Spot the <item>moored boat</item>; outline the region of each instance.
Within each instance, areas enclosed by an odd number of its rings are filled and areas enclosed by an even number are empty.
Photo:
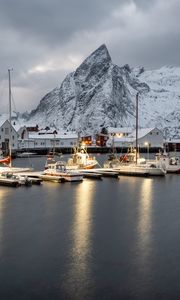
[[[8,173],[2,173],[4,174],[0,174],[0,185],[3,186],[16,187],[20,186],[20,183],[18,179],[11,176],[10,177]]]
[[[58,179],[59,177],[59,181],[70,181],[68,182],[82,181],[84,176],[77,171],[75,170],[67,170],[66,167],[66,163],[62,161],[56,161],[53,159],[48,159],[45,168],[41,177],[41,178],[45,180],[47,176],[47,180],[50,180],[52,177],[52,181],[54,181]]]
[[[0,174],[0,185],[13,186],[22,186],[22,185],[26,186],[30,186],[32,185],[32,181],[26,176],[22,176],[18,174],[14,174],[10,172],[5,172]]]
[[[157,153],[155,157],[155,160],[152,162],[156,164],[156,165],[160,163],[166,168],[168,174],[169,173],[176,173],[180,174],[180,158],[176,156],[172,156],[166,152],[165,151],[162,153]]]
[[[86,148],[83,146],[79,147],[75,147],[74,149],[74,153],[73,153],[71,158],[69,159],[68,160],[66,166],[67,169],[72,169],[76,170],[81,169],[93,169],[97,164],[98,166],[98,160],[97,162],[96,158],[89,154],[87,152]]]

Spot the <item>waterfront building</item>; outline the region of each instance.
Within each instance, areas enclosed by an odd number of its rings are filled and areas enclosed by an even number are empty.
[[[138,147],[141,148],[163,148],[163,141],[164,143],[163,136],[163,132],[157,128],[142,128],[138,129]],[[136,130],[132,130],[131,133],[127,131],[121,134],[111,136],[107,142],[107,146],[110,147],[119,148],[123,148],[135,147],[136,145]]]
[[[8,154],[9,148],[9,143],[11,143],[12,153],[18,148],[18,132],[17,132],[12,124],[10,124],[9,120],[7,120],[0,124],[0,148],[3,152],[4,154]]]
[[[52,133],[45,134],[41,134],[37,133],[29,133],[29,134],[28,138],[23,139],[19,139],[18,147],[20,151],[21,150],[23,149],[30,150],[49,150],[53,149],[70,148],[74,147],[77,143],[78,139],[78,135],[75,133],[68,133],[70,132],[58,134]]]

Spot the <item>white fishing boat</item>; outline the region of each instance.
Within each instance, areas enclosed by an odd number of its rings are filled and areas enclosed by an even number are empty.
[[[79,147],[75,147],[74,149],[74,153],[73,153],[71,158],[69,159],[68,160],[66,166],[67,169],[72,169],[76,170],[81,169],[92,169],[99,164],[95,157],[87,153],[87,150],[85,146],[81,146]]]
[[[179,174],[180,172],[180,158],[176,156],[177,155],[171,156],[170,154],[165,151],[162,153],[157,153],[155,156],[155,160],[150,161],[156,165],[161,163],[167,171],[167,173],[175,173]]]
[[[159,164],[147,161],[146,160],[145,158],[140,158],[138,153],[137,163],[134,157],[136,157],[135,152],[135,150],[132,151],[122,156],[118,159],[117,156],[111,156],[111,158],[104,163],[104,168],[111,168],[116,171],[120,173],[118,174],[124,175],[145,176],[164,176],[166,173],[166,168],[163,164],[159,163]]]
[[[70,182],[81,181],[83,180],[83,175],[78,172],[79,171],[73,170],[67,170],[66,167],[66,163],[62,161],[56,161],[53,159],[48,159],[46,163],[45,168],[41,177],[43,180],[47,180],[58,181],[59,178],[59,181],[66,181]]]

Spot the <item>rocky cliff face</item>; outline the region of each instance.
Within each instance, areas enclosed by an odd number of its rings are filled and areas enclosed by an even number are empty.
[[[112,126],[116,127],[121,126],[131,126],[135,125],[135,97],[137,92],[139,92],[139,121],[141,126],[157,126],[164,129],[170,133],[173,131],[173,135],[177,137],[180,133],[179,123],[180,119],[180,68],[165,67],[154,71],[146,71],[142,68],[138,68],[132,69],[127,65],[120,67],[113,63],[105,45],[102,45],[87,58],[84,61],[75,71],[67,75],[60,87],[55,89],[44,97],[36,109],[31,112],[28,119],[30,123],[37,123],[43,126],[50,125],[71,130],[75,130],[82,133],[94,133],[98,132],[104,127]]]

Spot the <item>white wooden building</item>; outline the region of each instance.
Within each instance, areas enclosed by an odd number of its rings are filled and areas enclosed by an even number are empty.
[[[130,135],[132,133],[133,129],[132,127],[117,127],[119,128],[112,127],[108,127],[108,130],[107,128],[109,138],[115,137],[119,138],[126,137]]]
[[[18,148],[22,150],[22,149],[27,150],[35,150],[60,148],[68,148],[72,147],[76,145],[78,140],[78,135],[74,133],[53,134],[44,134],[32,133],[34,134],[29,134],[29,137],[24,139],[19,139]]]
[[[141,148],[147,147],[152,148],[163,148],[164,139],[163,136],[163,132],[157,128],[142,128],[138,130],[138,146]],[[136,133],[135,130],[132,134],[132,135],[135,138]],[[133,146],[135,146],[135,139],[133,142]]]
[[[8,153],[9,147],[10,142],[11,144],[12,152],[16,151],[18,147],[18,133],[15,129],[11,123],[11,126],[9,120],[7,120],[0,124],[0,148],[4,153]]]
[[[163,132],[157,128],[140,128],[142,129],[138,129],[138,139],[137,143],[139,148],[147,148],[145,147],[152,148],[163,148]],[[110,138],[107,142],[107,146],[112,147],[112,146],[116,148],[121,147],[119,148],[125,147],[123,148],[134,147],[136,146],[136,132],[134,129],[132,132],[125,136],[119,136],[115,135]]]

